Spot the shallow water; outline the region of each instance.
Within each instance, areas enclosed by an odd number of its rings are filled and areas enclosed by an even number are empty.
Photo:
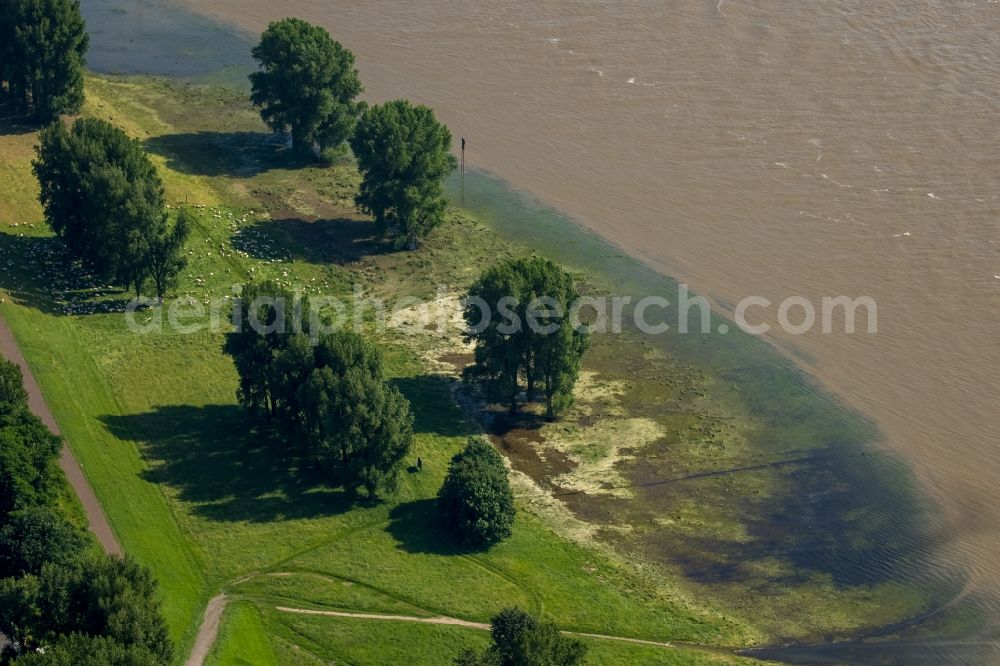
[[[83,0],[94,37],[91,65],[100,70],[193,75],[243,83],[250,34],[281,15],[295,14],[323,23],[357,55],[370,100],[404,96],[433,105],[455,134],[469,137],[469,162],[562,209],[613,244],[580,233],[561,214],[525,199],[494,178],[471,173],[465,184],[466,204],[483,212],[501,230],[583,268],[606,270],[637,292],[672,284],[646,266],[683,279],[721,308],[751,294],[771,298],[873,295],[879,302],[879,334],[774,336],[769,340],[875,425],[842,415],[787,363],[747,336],[671,338],[674,349],[712,363],[766,396],[757,407],[777,419],[783,404],[805,395],[816,434],[842,433],[823,466],[853,490],[813,509],[819,519],[859,509],[876,525],[893,524],[884,552],[837,552],[829,568],[866,576],[905,561],[894,550],[920,554],[918,571],[892,572],[952,588],[957,564],[969,579],[964,598],[995,612],[991,597],[1000,578],[999,452],[1000,410],[996,409],[1000,347],[992,337],[1000,318],[1000,237],[997,233],[997,159],[1000,137],[994,128],[1000,84],[1000,5],[986,2],[719,2],[620,2],[486,3],[291,0],[282,4],[221,0],[184,0],[214,21],[185,14],[172,5],[128,0]],[[990,629],[974,640],[932,647],[909,638],[888,648],[848,646],[782,654],[788,660],[893,663],[986,661],[987,650],[997,659]],[[925,514],[911,490],[894,486],[911,468],[936,511]],[[903,455],[865,459],[872,445]],[[615,246],[644,261],[646,265],[624,259]]]
[[[151,3],[140,0],[84,0],[82,7],[91,41],[88,56],[88,67],[100,73],[154,73],[246,86],[246,74],[254,65],[245,35],[221,23],[193,16],[168,3]]]

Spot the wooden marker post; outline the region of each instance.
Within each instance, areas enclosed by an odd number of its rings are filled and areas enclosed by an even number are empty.
[[[460,191],[461,205],[464,206],[464,186],[465,164],[465,158],[466,140],[463,135],[461,139],[461,164],[460,187]]]

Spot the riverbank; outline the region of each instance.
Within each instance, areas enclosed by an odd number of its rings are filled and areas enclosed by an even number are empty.
[[[29,172],[31,132],[5,134],[2,179],[10,193],[3,220],[21,220],[2,235],[4,289],[19,305],[4,304],[66,432],[127,551],[154,568],[164,585],[167,616],[179,645],[190,646],[205,602],[220,589],[239,603],[224,619],[221,636],[234,641],[232,621],[281,658],[298,651],[365,661],[350,621],[295,617],[273,611],[276,606],[404,615],[442,615],[483,622],[501,600],[540,610],[566,629],[658,641],[691,642],[730,647],[851,638],[925,614],[953,597],[962,580],[921,580],[923,546],[919,503],[895,464],[868,448],[872,429],[819,392],[761,342],[742,336],[601,336],[587,358],[575,409],[560,423],[490,421],[486,425],[515,468],[522,519],[514,541],[485,556],[459,556],[428,535],[429,504],[451,453],[479,426],[452,403],[464,394],[454,377],[467,357],[459,339],[431,331],[382,337],[397,383],[415,406],[426,474],[410,475],[397,502],[371,509],[347,506],[335,489],[308,489],[247,425],[234,400],[235,374],[220,351],[221,335],[129,334],[118,308],[126,296],[72,283],[72,276],[39,277],[40,269],[59,272],[54,245],[39,228]],[[464,199],[483,221],[457,210],[419,252],[391,252],[371,237],[370,225],[350,204],[358,178],[349,163],[326,168],[289,163],[239,91],[167,80],[90,77],[88,113],[109,118],[143,140],[164,174],[170,202],[201,205],[190,264],[176,295],[199,301],[227,294],[232,283],[270,276],[313,292],[347,294],[355,283],[378,298],[435,297],[436,284],[449,284],[455,296],[487,265],[501,257],[539,250],[578,271],[589,293],[655,293],[671,283],[485,176],[466,177]],[[407,640],[426,643],[428,664],[462,629],[404,627]],[[976,616],[925,628],[924,640],[968,630]],[[629,646],[601,646],[601,663],[635,663]],[[866,494],[873,492],[893,511],[871,514]]]
[[[373,508],[352,506],[336,488],[316,488],[299,479],[262,433],[253,432],[234,400],[236,374],[221,353],[221,334],[129,333],[121,307],[128,295],[90,283],[63,264],[61,251],[41,225],[29,163],[34,135],[31,128],[8,127],[1,138],[4,160],[0,176],[7,192],[0,245],[3,312],[44,388],[56,418],[83,467],[125,551],[152,568],[162,585],[165,615],[182,659],[191,646],[204,604],[222,588],[236,601],[249,600],[264,621],[239,625],[265,628],[255,639],[279,655],[304,649],[331,659],[346,649],[336,631],[301,647],[299,624],[317,625],[317,620],[269,613],[281,600],[286,606],[361,612],[370,610],[436,614],[483,622],[501,605],[516,603],[546,615],[568,630],[652,640],[737,646],[758,641],[742,622],[711,609],[666,579],[654,578],[595,547],[564,539],[527,503],[512,541],[484,555],[457,554],[432,534],[429,506],[449,459],[475,427],[452,403],[448,380],[429,372],[420,353],[385,339],[393,376],[417,411],[417,453],[425,462],[425,472],[408,476],[398,499]],[[480,224],[455,212],[450,228],[417,253],[392,253],[370,238],[371,224],[341,206],[354,191],[353,169],[345,165],[327,169],[284,163],[239,93],[158,81],[116,80],[89,77],[87,114],[107,118],[144,140],[161,170],[172,206],[186,201],[199,206],[199,223],[189,246],[191,262],[176,295],[198,300],[228,292],[232,283],[266,277],[345,295],[356,281],[377,292],[424,293],[440,280],[459,285],[473,278],[470,256],[495,257],[510,250]],[[404,628],[408,640],[392,640],[396,627],[380,628],[385,643],[367,657],[376,664],[399,648],[409,651],[423,629]],[[649,647],[598,644],[593,650],[607,663],[635,663]],[[453,636],[422,651],[424,663],[437,663],[444,651],[457,651],[462,642]],[[260,585],[273,579],[291,587],[261,592]],[[314,574],[334,582],[316,586]],[[224,618],[221,636],[232,636]],[[275,569],[293,576],[266,576]]]

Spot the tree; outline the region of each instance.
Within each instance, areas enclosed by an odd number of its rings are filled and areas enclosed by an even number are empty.
[[[23,112],[30,112],[39,119],[50,119],[60,114],[77,113],[83,104],[83,68],[89,43],[78,0],[4,0],[0,22],[0,83],[6,82],[9,100],[15,108]]]
[[[523,379],[527,387],[527,399],[532,401],[537,384],[541,384],[548,418],[554,418],[571,404],[573,388],[578,377],[581,360],[590,342],[586,330],[574,326],[569,314],[579,295],[571,275],[549,260],[530,258],[508,260],[486,271],[470,288],[464,315],[469,331],[467,340],[475,343],[475,363],[466,370],[466,378],[481,382],[488,399],[509,404],[512,412],[517,410]]]
[[[163,666],[164,663],[145,647],[140,645],[123,645],[112,638],[75,633],[59,637],[54,644],[45,646],[45,651],[26,655],[16,660],[17,666]]]
[[[296,332],[296,326],[303,325],[308,319],[304,311],[304,305],[297,300],[291,292],[272,281],[245,285],[233,305],[234,331],[227,333],[222,351],[233,358],[240,380],[237,399],[252,412],[264,414],[272,420],[281,408],[282,395],[287,396],[287,390],[282,394],[278,374],[279,368],[278,357],[287,348],[290,339]]]
[[[285,339],[284,346],[275,351],[274,370],[274,386],[276,415],[283,424],[287,433],[306,444],[304,448],[308,453],[309,447],[305,439],[297,436],[306,431],[302,400],[302,388],[317,367],[316,348],[306,334],[293,334]]]
[[[317,366],[300,389],[300,403],[307,438],[313,442],[319,455],[334,461],[348,487],[363,485],[370,499],[375,499],[380,492],[393,493],[397,489],[399,473],[412,444],[413,416],[408,402],[396,388],[386,383],[380,354],[373,345],[352,331],[339,331],[321,340],[315,355]]]
[[[386,383],[381,356],[376,347],[354,332],[342,330],[321,337],[314,346],[307,332],[308,314],[292,294],[273,282],[246,286],[233,308],[238,330],[228,334],[223,350],[233,358],[241,379],[237,398],[253,412],[265,414],[278,425],[287,442],[301,442],[317,466],[334,470],[347,489],[363,486],[372,500],[381,492],[391,493],[396,490],[399,472],[412,443],[413,418],[409,403],[396,388]]]
[[[453,457],[447,475],[438,495],[438,508],[447,529],[467,547],[487,547],[511,536],[515,512],[507,468],[503,459],[490,443],[482,438],[470,438],[465,448]]]
[[[158,173],[139,143],[103,120],[84,118],[76,121],[70,129],[58,120],[42,131],[33,168],[40,185],[40,197],[46,221],[55,233],[77,257],[88,263],[100,278],[128,287],[134,286],[138,295],[149,277],[153,275],[158,295],[162,296],[167,284],[180,268],[179,253],[187,234],[187,221],[179,221],[171,230],[165,207],[163,186]]]
[[[187,264],[187,259],[183,254],[183,250],[193,225],[193,215],[188,209],[184,209],[179,214],[171,227],[156,232],[150,240],[147,266],[150,279],[153,283],[155,293],[161,305],[167,290],[175,285],[179,274]]]
[[[0,580],[0,631],[12,639],[17,654],[26,654],[63,636],[82,634],[93,637],[105,637],[126,648],[136,647],[152,655],[159,664],[170,663],[172,655],[172,647],[156,595],[157,585],[150,572],[129,558],[106,556],[65,566],[46,563],[38,574]]]
[[[37,506],[13,512],[0,530],[0,577],[21,576],[25,574],[39,574],[44,564],[50,562],[60,566],[68,566],[82,556],[86,543],[81,533],[59,515],[55,509],[47,506]]]
[[[517,410],[520,393],[520,378],[528,346],[524,328],[524,307],[522,301],[526,288],[524,283],[525,277],[518,262],[507,261],[490,268],[471,286],[466,300],[467,306],[463,314],[470,332],[465,339],[474,343],[474,363],[464,371],[465,378],[481,383],[488,401],[509,404],[511,413]]]
[[[363,399],[353,411],[350,428],[360,434],[355,455],[348,468],[352,479],[356,479],[365,489],[370,500],[375,500],[380,493],[393,494],[398,490],[398,478],[412,444],[414,419],[410,404],[397,388],[384,382],[373,382],[362,373],[352,370],[348,375],[345,383],[351,387],[351,392]]]
[[[157,596],[157,583],[150,571],[127,556],[123,558],[108,556],[98,559],[83,568],[72,595],[74,613],[71,617],[76,624],[75,629],[86,634],[109,637],[123,645],[144,647],[159,659],[161,663],[170,663],[172,655],[172,646]]]
[[[15,407],[27,404],[27,393],[24,387],[22,374],[20,368],[14,363],[0,356],[0,409],[11,409]]]
[[[575,666],[582,663],[587,653],[587,648],[581,641],[563,635],[554,624],[541,622],[523,610],[514,607],[505,609],[492,618],[491,631],[492,643],[483,654],[478,656],[471,650],[464,651],[455,661],[456,666]]]
[[[13,81],[18,75],[19,69],[14,50],[15,6],[10,2],[5,1],[0,10],[0,103],[5,105],[12,104],[14,95],[14,85]]]
[[[451,135],[447,127],[438,122],[430,108],[403,100],[397,100],[366,109],[351,140],[351,147],[357,159],[362,181],[356,200],[357,205],[374,217],[381,233],[395,235],[399,242],[412,248],[434,228],[443,222],[447,203],[442,184],[445,177],[456,168],[457,162],[451,151]]]
[[[252,89],[251,102],[260,108],[263,121],[275,132],[291,131],[293,149],[304,151],[317,144],[321,151],[342,146],[352,132],[361,106],[353,100],[363,91],[353,53],[331,38],[325,29],[295,18],[287,18],[270,24],[252,53],[261,70],[250,75]]]
[[[10,512],[51,503],[56,495],[59,479],[55,465],[61,446],[61,440],[51,433],[43,423],[22,404],[0,413],[0,522],[4,521]]]
[[[42,612],[39,606],[39,582],[37,577],[29,575],[18,578],[0,578],[0,633],[10,641],[3,649],[3,657],[15,656],[38,645],[43,638],[38,632],[45,633],[42,624]]]
[[[530,338],[524,348],[524,369],[530,398],[537,382],[541,382],[548,418],[553,418],[572,404],[572,391],[578,378],[581,360],[589,344],[589,338],[584,331],[573,326],[569,316],[570,309],[579,297],[572,276],[550,261],[536,258],[526,262],[528,292],[524,296],[533,312],[529,312],[527,332]]]

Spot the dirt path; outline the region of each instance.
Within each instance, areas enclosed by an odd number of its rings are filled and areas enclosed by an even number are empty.
[[[472,622],[445,616],[425,617],[344,612],[289,608],[280,606],[275,608],[282,612],[306,615],[313,615],[371,620],[400,621],[440,625],[447,625],[484,630],[490,630],[490,624]]]
[[[89,529],[94,533],[101,546],[109,554],[122,555],[123,551],[114,534],[100,505],[81,468],[68,445],[63,444],[59,464],[83,506],[88,522]],[[39,386],[32,374],[9,327],[4,319],[0,316],[0,354],[18,365],[21,369],[28,398],[29,407],[54,434],[61,435],[59,428],[43,397]]]
[[[486,623],[478,623],[445,616],[424,617],[331,611],[325,611],[284,607],[279,606],[275,609],[287,613],[381,621],[400,621],[439,625],[456,626],[489,631],[492,625]],[[568,631],[561,631],[564,635],[603,640],[615,641],[671,649],[691,650],[733,656],[732,651],[722,648],[716,648],[708,646],[656,641],[609,635]]]
[[[103,549],[109,554],[122,555],[123,551],[114,534],[100,505],[79,464],[68,446],[64,445],[62,449],[59,464],[83,506],[88,522],[89,529],[94,533]],[[59,428],[43,397],[39,386],[31,372],[11,330],[4,319],[0,316],[0,353],[21,368],[30,408],[54,434],[61,435]],[[221,594],[209,600],[194,646],[185,666],[201,666],[217,637],[226,601],[225,595]]]
[[[194,646],[184,666],[202,666],[218,635],[222,617],[227,601],[225,594],[219,594],[211,599],[207,604]]]

